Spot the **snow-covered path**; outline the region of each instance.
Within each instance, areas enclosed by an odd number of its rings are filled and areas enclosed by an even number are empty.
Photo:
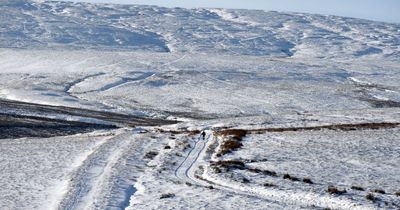
[[[194,174],[197,167],[199,163],[196,161],[198,161],[201,154],[204,150],[205,149],[208,142],[213,136],[212,134],[208,134],[206,138],[203,139],[201,135],[198,137],[194,146],[189,152],[182,163],[181,163],[175,171],[175,176],[181,180],[189,182],[194,182],[199,184],[203,183],[197,179]]]
[[[147,161],[143,159],[147,148],[160,143],[154,141],[150,141],[147,135],[130,130],[123,130],[116,134],[113,138],[109,139],[90,155],[86,158],[72,176],[68,190],[63,200],[59,205],[59,209],[123,209],[129,206],[129,201],[136,190],[134,187],[135,181],[139,176],[140,172],[144,168]]]
[[[120,154],[122,149],[126,146],[129,133],[120,133],[102,145],[86,159],[72,177],[72,181],[69,188],[68,192],[63,200],[59,205],[59,209],[86,209],[93,203],[94,195],[104,180],[107,173],[110,173],[110,169],[117,159]]]

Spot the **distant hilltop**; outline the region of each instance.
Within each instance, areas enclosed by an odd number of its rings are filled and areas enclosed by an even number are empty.
[[[0,4],[0,48],[77,49],[87,49],[133,51],[166,52],[209,53],[260,56],[287,57],[335,58],[346,57],[380,57],[396,59],[400,59],[400,24],[392,24],[351,18],[295,13],[267,12],[255,10],[197,9],[167,8],[152,6],[76,3],[72,2],[13,0],[2,0]]]

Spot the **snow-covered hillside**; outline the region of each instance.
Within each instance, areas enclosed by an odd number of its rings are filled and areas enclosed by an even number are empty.
[[[191,10],[178,8],[171,9],[149,6],[112,5],[108,4],[98,5],[83,3],[61,2],[47,2],[37,3],[25,0],[1,0],[0,5],[0,18],[1,29],[0,46],[8,48],[49,48],[135,50],[155,52],[177,52],[220,53],[236,55],[269,55],[283,57],[295,56],[324,58],[341,57],[361,57],[368,56],[389,57],[393,59],[399,59],[400,31],[398,24],[389,24],[349,18],[291,13],[238,10],[212,9],[195,9]]]
[[[330,209],[400,209],[399,155],[400,97],[400,24],[387,23],[333,16],[248,10],[167,8],[152,6],[78,3],[52,1],[0,0],[0,187],[0,209]]]

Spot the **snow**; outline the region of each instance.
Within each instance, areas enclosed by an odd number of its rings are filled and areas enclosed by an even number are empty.
[[[285,57],[289,56],[310,57],[358,57],[373,56],[398,58],[399,33],[397,24],[382,23],[342,17],[287,13],[256,11],[216,9],[196,9],[190,10],[178,8],[157,8],[153,6],[121,5],[104,4],[96,5],[85,3],[61,2],[53,2],[49,1],[41,2],[20,1],[16,4],[11,1],[4,1],[0,9],[4,19],[12,15],[14,19],[2,22],[3,28],[0,46],[4,47],[25,48],[86,49],[115,50],[136,50],[150,52],[173,52],[223,53],[245,55],[267,55]],[[25,24],[16,24],[21,22]]]
[[[399,176],[400,74],[400,25],[343,17],[284,12],[204,8],[190,9],[135,5],[97,4],[70,2],[15,0],[2,0],[0,4],[0,112],[0,133],[14,128],[19,132],[36,127],[17,127],[25,124],[39,126],[38,117],[57,128],[57,121],[113,125],[119,128],[46,138],[0,139],[0,209],[325,209],[399,209]],[[227,136],[219,135],[219,130],[237,128],[248,130],[240,148],[220,156],[216,155]],[[243,161],[245,167],[216,172],[212,163],[229,160]],[[327,193],[329,185],[348,190],[340,196]],[[302,179],[298,181],[282,178],[285,174]],[[266,175],[259,171],[275,171],[277,176]],[[365,198],[371,192],[378,200],[371,201]],[[302,178],[310,178],[315,184],[304,183]],[[352,186],[363,187],[365,191],[353,190]],[[200,134],[201,130],[207,132],[204,140]],[[385,194],[371,191],[383,189]]]
[[[11,68],[5,68],[1,78],[1,97],[21,101],[97,109],[123,111],[128,113],[144,111],[151,115],[163,110],[171,112],[191,112],[195,110],[209,117],[222,116],[226,117],[235,116],[262,115],[285,111],[335,110],[368,108],[369,104],[360,100],[358,83],[353,83],[354,78],[367,80],[371,87],[366,87],[362,96],[370,99],[372,95],[398,101],[400,97],[396,80],[399,67],[394,61],[370,60],[354,60],[349,63],[339,63],[327,60],[281,59],[268,59],[264,57],[252,57],[215,55],[211,56],[192,54],[169,54],[126,52],[115,53],[111,52],[81,51],[36,51],[37,56],[31,53],[33,51],[1,49],[1,53],[7,55],[1,59],[5,67],[15,65]],[[386,91],[375,91],[374,86],[389,86],[390,93]],[[65,62],[54,71],[55,64]],[[35,61],[39,68],[28,65]],[[19,57],[25,59],[14,61]]]
[[[100,137],[83,135],[83,136],[60,137],[49,139],[18,139],[14,140],[8,139],[1,139],[0,146],[1,151],[0,155],[2,172],[0,176],[2,181],[0,209],[25,209],[29,208],[40,209],[45,209],[56,208],[67,191],[71,173],[78,168],[82,160],[86,159],[88,155],[104,142],[107,137]]]
[[[383,130],[349,131],[345,132],[324,130],[320,131],[289,132],[283,133],[269,133],[254,135],[245,138],[243,148],[237,152],[226,156],[225,159],[268,160],[247,164],[251,167],[267,170],[275,171],[280,174],[287,173],[296,177],[309,177],[314,183],[318,183],[316,187],[302,186],[302,184],[294,184],[279,178],[264,179],[266,178],[247,173],[245,174],[258,183],[267,180],[278,185],[278,188],[286,190],[296,190],[296,188],[307,188],[307,191],[320,193],[327,189],[328,185],[334,185],[341,188],[349,189],[353,186],[361,186],[367,190],[384,189],[388,195],[383,195],[379,197],[384,201],[397,202],[392,195],[398,188],[392,183],[399,183],[395,174],[398,174],[398,149],[397,143],[399,133],[398,129],[381,129]],[[349,196],[351,200],[362,202],[365,192],[352,191]]]

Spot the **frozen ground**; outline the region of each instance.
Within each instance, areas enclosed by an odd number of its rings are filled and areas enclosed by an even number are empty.
[[[48,1],[4,0],[0,2],[0,161],[0,209],[375,209],[400,209],[399,153],[400,103],[400,25],[342,17],[305,14],[240,10],[164,8],[152,6],[97,4]]]
[[[60,137],[48,139],[2,139],[0,142],[1,157],[0,155],[2,172],[0,176],[2,181],[0,209],[25,209],[29,208],[38,209],[43,209],[56,208],[59,202],[62,198],[68,187],[68,183],[71,178],[69,174],[78,168],[87,157],[109,138],[110,133],[105,136],[89,135],[81,135],[66,137]]]
[[[150,6],[126,5],[114,5],[108,4],[98,5],[83,3],[60,2],[52,1],[4,0],[0,3],[2,34],[0,41],[0,46],[18,48],[34,48],[82,49],[135,50],[153,52],[218,53],[237,55],[265,55],[283,57],[345,58],[352,57],[383,57],[393,59],[399,59],[399,24],[392,24],[340,17],[303,14],[240,10],[208,9],[196,9],[190,10],[179,8],[172,9]]]
[[[265,133],[250,135],[243,140],[243,148],[223,158],[227,160],[243,160],[254,163],[247,163],[245,167],[276,172],[278,176],[263,176],[262,172],[241,170],[232,170],[223,175],[229,179],[239,179],[244,177],[250,181],[252,185],[258,185],[271,184],[273,190],[282,191],[306,192],[310,194],[327,194],[326,191],[330,185],[334,186],[340,189],[345,189],[349,192],[343,196],[343,201],[347,199],[356,204],[365,203],[366,192],[381,189],[386,193],[382,195],[378,194],[380,207],[394,209],[400,207],[399,199],[394,195],[398,190],[398,186],[392,183],[399,183],[398,177],[399,159],[399,128],[391,129],[344,131],[329,130],[296,132],[296,131]],[[301,180],[299,181],[281,178],[286,174]],[[310,178],[313,184],[303,183],[303,178]],[[365,190],[350,189],[353,187],[361,187]]]
[[[353,109],[362,109],[372,107],[382,108],[399,107],[400,96],[398,78],[399,67],[396,61],[373,59],[342,60],[339,62],[332,60],[285,58],[270,58],[266,57],[186,54],[175,53],[171,54],[157,53],[79,51],[17,50],[1,49],[0,53],[2,58],[1,63],[4,68],[0,82],[0,96],[12,100],[104,110],[151,116],[160,115],[167,116],[179,114],[194,118],[206,118],[260,115],[282,112],[293,112]]]

